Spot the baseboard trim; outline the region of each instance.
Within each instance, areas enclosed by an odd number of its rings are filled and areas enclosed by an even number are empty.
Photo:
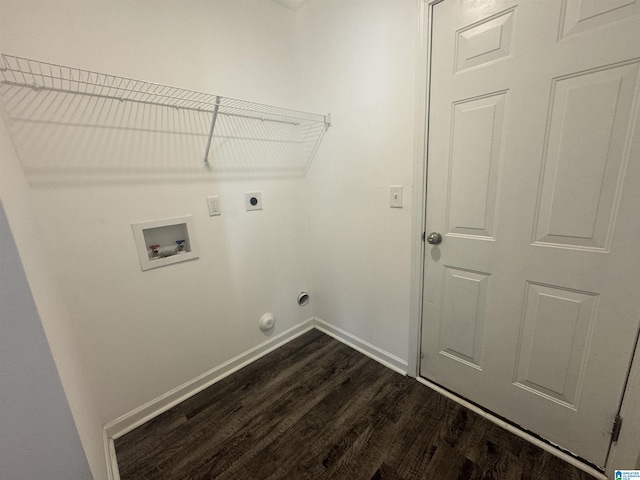
[[[285,331],[195,378],[162,395],[109,423],[104,426],[107,439],[113,440],[122,436],[208,387],[299,336],[314,328],[315,318],[309,318],[303,322]],[[118,480],[114,475],[111,480]]]
[[[356,350],[387,367],[403,375],[407,374],[408,363],[400,358],[385,351],[363,340],[358,337],[347,332],[319,318],[315,318],[315,328]]]
[[[109,480],[120,480],[115,448],[114,440],[122,436],[219,381],[301,335],[315,328],[356,350],[370,358],[399,373],[406,375],[407,371],[407,362],[323,320],[311,317],[301,323],[197,377],[162,395],[109,423],[104,426],[103,435],[107,469]]]
[[[530,443],[546,451],[577,468],[600,480],[607,480],[607,476],[603,473],[553,445],[546,442],[513,425],[486,411],[430,381],[421,377],[417,377],[418,382],[452,400],[497,425]]]
[[[118,467],[116,453],[115,449],[114,440],[108,436],[106,429],[107,428],[103,428],[103,440],[107,465],[107,475],[109,480],[120,480],[119,470]]]
[[[245,366],[314,328],[330,336],[385,366],[401,374],[406,375],[408,366],[407,362],[319,318],[310,318],[301,323],[197,377],[105,425],[103,435],[109,480],[120,480],[115,449],[114,440],[118,438],[235,372]],[[607,475],[562,450],[501,419],[424,378],[416,377],[417,381],[494,423],[530,443],[539,447],[566,462],[600,480],[607,480]]]

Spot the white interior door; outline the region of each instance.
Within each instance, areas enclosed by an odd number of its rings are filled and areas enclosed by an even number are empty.
[[[427,231],[442,233],[440,245],[426,244],[421,375],[603,467],[637,335],[640,313],[640,79],[640,0],[446,0],[433,6],[432,57],[428,146]]]

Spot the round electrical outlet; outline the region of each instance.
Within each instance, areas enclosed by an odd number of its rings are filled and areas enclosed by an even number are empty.
[[[266,331],[270,330],[274,327],[275,321],[275,320],[272,314],[268,313],[261,317],[259,324],[259,326],[262,331]]]

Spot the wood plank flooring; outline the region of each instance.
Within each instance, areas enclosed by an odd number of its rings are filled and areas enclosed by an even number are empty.
[[[115,441],[121,480],[280,479],[411,480],[415,479],[586,480],[592,477],[504,430],[410,378],[398,374],[316,330],[312,330],[262,358]]]

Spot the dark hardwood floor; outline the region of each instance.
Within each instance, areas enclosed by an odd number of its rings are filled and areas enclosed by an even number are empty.
[[[475,479],[586,480],[592,477],[504,430],[410,378],[398,374],[316,330],[312,330],[115,441],[121,480],[272,479],[339,479],[352,480]]]

